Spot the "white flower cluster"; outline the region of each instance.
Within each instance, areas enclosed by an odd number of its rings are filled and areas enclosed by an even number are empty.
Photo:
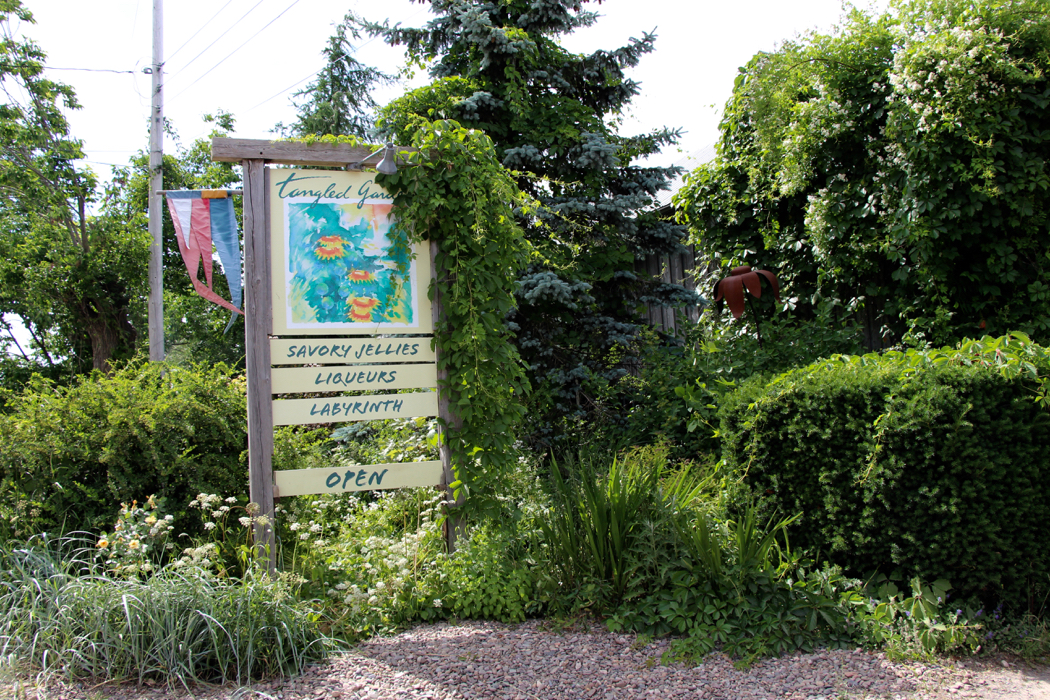
[[[198,547],[184,549],[182,558],[172,563],[175,568],[190,567],[194,567],[209,571],[214,565],[219,553],[218,546],[215,542],[209,542]]]
[[[437,494],[419,504],[418,519],[419,527],[399,536],[371,534],[362,540],[355,536],[333,538],[332,543],[312,539],[321,528],[317,521],[294,522],[289,527],[308,543],[304,545],[325,561],[327,568],[340,576],[325,592],[329,598],[342,602],[353,615],[375,615],[394,599],[412,592],[428,569],[430,556],[429,551],[440,538],[440,532],[435,522],[437,513],[442,503],[442,494]],[[390,506],[397,512],[397,502],[405,496],[393,494],[375,494],[370,505],[355,504],[357,513],[351,520],[349,532],[365,523],[374,524],[377,518],[373,511]]]

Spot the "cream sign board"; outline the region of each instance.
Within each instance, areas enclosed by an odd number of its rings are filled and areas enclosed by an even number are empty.
[[[275,398],[272,403],[272,422],[274,426],[329,423],[438,415],[437,391],[397,393],[400,389],[436,389],[437,376],[432,337],[418,337],[432,332],[432,310],[426,295],[431,277],[429,251],[426,244],[411,246],[397,224],[392,197],[375,183],[373,173],[324,170],[274,169],[269,178],[273,329],[270,345],[272,395],[307,394],[314,398]],[[441,477],[441,462],[365,465],[346,473],[317,469],[275,472],[275,485],[280,496],[436,485]]]
[[[441,461],[420,462],[371,465],[334,469],[315,468],[311,469],[275,471],[276,486],[282,496],[327,493],[335,494],[356,491],[435,486],[440,481],[442,472]]]
[[[373,335],[385,333],[431,333],[432,319],[427,293],[431,276],[427,244],[408,245],[406,234],[398,228],[392,196],[374,182],[374,173],[322,170],[274,169],[270,174],[270,218],[272,278],[273,330],[274,335]]]

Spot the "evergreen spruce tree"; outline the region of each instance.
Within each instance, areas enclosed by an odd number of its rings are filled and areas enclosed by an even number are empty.
[[[414,118],[447,118],[484,130],[494,141],[505,166],[519,173],[519,186],[541,203],[538,210],[522,215],[522,225],[535,250],[532,264],[521,271],[516,310],[508,321],[517,336],[518,351],[528,364],[534,393],[530,410],[536,440],[545,445],[559,420],[621,420],[627,412],[609,388],[627,373],[626,366],[637,351],[643,305],[697,303],[693,292],[635,273],[635,262],[648,254],[680,252],[685,230],[658,217],[653,200],[676,173],[672,168],[632,166],[632,162],[676,141],[679,132],[665,128],[639,136],[619,136],[614,128],[640,87],[624,73],[654,48],[655,35],[647,33],[618,49],[582,55],[569,52],[558,43],[558,37],[594,23],[598,14],[583,10],[580,0],[429,0],[436,17],[421,29],[367,23],[366,30],[406,49],[410,61],[429,66],[434,83],[398,99],[384,110],[379,127],[405,142]]]
[[[355,48],[350,41],[360,39],[355,16],[350,12],[339,26],[323,51],[326,63],[315,79],[293,97],[306,98],[297,104],[298,114],[296,122],[290,125],[277,124],[276,132],[293,136],[322,135],[344,135],[368,138],[372,133],[374,126],[374,114],[378,106],[370,92],[377,86],[389,84],[393,78],[373,67],[362,64],[354,57]]]

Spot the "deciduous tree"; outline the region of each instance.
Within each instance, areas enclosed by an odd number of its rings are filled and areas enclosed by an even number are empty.
[[[774,53],[758,53],[742,71],[725,110],[716,160],[692,173],[676,200],[681,221],[688,223],[701,249],[713,251],[725,266],[762,264],[775,271],[802,318],[837,308],[862,318],[871,349],[903,340],[943,343],[962,337],[1020,329],[1045,343],[1050,336],[1050,200],[1046,199],[1050,153],[1050,20],[1044,3],[1033,0],[914,0],[895,3],[891,12],[877,17],[853,10],[834,35],[811,34],[788,42]]]
[[[65,111],[79,108],[71,87],[48,79],[44,73],[45,54],[33,41],[20,35],[13,23],[32,24],[32,15],[19,0],[0,0],[0,185],[0,306],[3,312],[18,314],[34,336],[34,343],[48,364],[64,359],[78,371],[89,356],[90,367],[108,372],[112,358],[132,352],[137,334],[133,322],[136,302],[142,298],[149,242],[146,233],[105,210],[115,193],[112,189],[101,191],[93,173],[75,162],[83,157],[81,142],[71,135]]]

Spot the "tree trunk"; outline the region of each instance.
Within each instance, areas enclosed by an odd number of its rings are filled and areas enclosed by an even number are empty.
[[[119,345],[120,335],[119,331],[108,324],[104,318],[96,318],[86,323],[86,329],[91,342],[93,365],[93,369],[109,374],[111,370],[109,361]]]
[[[90,300],[79,305],[85,329],[91,342],[93,369],[111,374],[110,360],[124,340],[134,343],[136,333],[127,318],[126,309],[121,309],[114,313],[106,313]]]
[[[868,351],[875,352],[891,347],[894,341],[890,332],[885,324],[886,318],[876,309],[872,299],[866,299],[860,312],[863,328],[864,343]]]

